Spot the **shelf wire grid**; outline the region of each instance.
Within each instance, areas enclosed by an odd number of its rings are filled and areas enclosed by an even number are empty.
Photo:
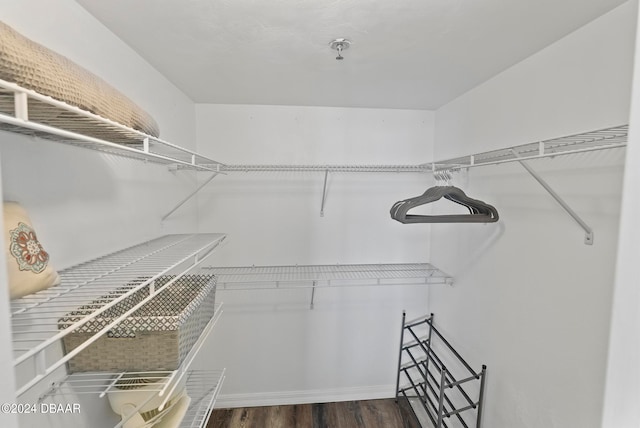
[[[621,148],[626,146],[628,137],[628,125],[613,127],[534,142],[496,150],[434,162],[433,167],[434,171],[460,169],[540,158],[581,153],[592,151]]]
[[[220,171],[225,172],[363,172],[414,173],[423,173],[431,171],[431,165],[426,164],[420,165],[290,165],[278,164],[272,165],[261,164],[247,165],[238,164],[234,165],[220,165]]]
[[[43,399],[49,396],[53,396],[64,391],[72,391],[77,394],[85,394],[98,395],[102,397],[109,393],[116,393],[120,391],[116,386],[120,384],[127,384],[134,383],[138,386],[144,386],[147,390],[164,394],[171,387],[192,371],[191,366],[202,347],[222,315],[222,302],[216,305],[214,315],[205,327],[191,349],[178,368],[172,371],[134,371],[112,372],[78,372],[69,374],[63,379],[53,383],[51,388],[43,395]]]
[[[83,263],[60,272],[61,284],[11,302],[13,347],[16,366],[46,351],[60,340],[109,308],[138,292],[144,293],[146,301],[160,291],[154,289],[154,280],[162,275],[171,274],[177,278],[200,264],[225,238],[225,234],[178,234],[168,235]],[[72,311],[83,305],[96,309],[93,313],[70,325],[59,324],[59,320]],[[69,359],[68,355],[46,368],[40,367],[41,375],[48,374]],[[18,396],[35,383],[37,377],[18,391]],[[110,325],[94,335],[89,341],[102,335],[111,327]]]
[[[221,371],[192,371],[187,380],[187,389],[188,393],[191,398],[191,402],[186,414],[179,428],[204,428],[208,421],[212,410],[225,378],[225,370]]]
[[[298,288],[324,286],[326,287],[351,286],[392,285],[401,283],[430,284],[451,284],[454,280],[448,275],[429,263],[414,263],[410,264],[370,264],[269,266],[218,267],[206,266],[200,270],[212,272],[217,278],[218,290],[240,290],[258,288]]]
[[[136,130],[53,98],[0,79],[0,129],[8,131],[99,151],[120,156],[162,164],[177,165],[187,169],[218,171],[220,163],[190,150]],[[17,98],[25,95],[27,118],[22,118],[15,107]]]
[[[67,379],[55,386],[55,390],[43,397],[41,401],[68,402],[73,401],[73,397],[79,395],[97,395],[102,398],[110,394],[125,393],[129,391],[128,385],[135,385],[138,389],[143,388],[150,397],[145,401],[141,402],[135,410],[137,411],[144,406],[151,400],[169,389],[171,385],[179,383],[186,386],[187,395],[192,399],[180,425],[181,428],[204,428],[220,391],[225,377],[225,369],[219,370],[189,370],[185,375],[185,380],[175,381],[172,371],[129,372],[121,373],[76,373],[69,375]],[[119,423],[114,427],[120,428],[126,420]],[[175,404],[168,400],[168,406]]]

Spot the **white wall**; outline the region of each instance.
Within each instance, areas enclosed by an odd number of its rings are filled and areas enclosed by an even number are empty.
[[[488,364],[487,388],[484,427],[583,428],[600,426],[620,206],[623,152],[604,152],[530,163],[596,232],[594,246],[583,245],[584,233],[519,165],[485,167],[457,177],[457,182],[473,196],[497,206],[501,222],[489,225],[436,225],[432,228],[431,261],[453,274],[457,281],[453,288],[432,288],[428,299],[437,323],[474,365]],[[635,5],[628,2],[436,111],[436,158],[445,158],[611,126],[628,123],[635,23]]]
[[[196,231],[197,218],[195,202],[184,206],[163,225],[159,219],[193,188],[197,179],[193,173],[171,173],[164,167],[49,142],[41,141],[2,132],[0,136],[0,152],[2,160],[3,200],[19,200],[28,210],[40,239],[51,256],[52,263],[59,269],[170,232]],[[51,1],[43,0],[14,1],[0,0],[0,19],[28,37],[68,57],[102,77],[148,111],[159,123],[162,138],[186,147],[195,147],[194,104],[132,50],[72,0]],[[93,418],[90,422],[69,421],[56,414],[44,423],[38,418],[22,418],[22,426],[69,426],[74,423],[80,426],[100,426],[105,422],[85,407],[82,417]],[[1,292],[3,304],[7,293],[3,279]],[[3,365],[4,372],[8,374],[13,368]],[[83,400],[84,405],[94,407],[91,402]]]
[[[388,288],[364,287],[345,290],[322,290],[316,293],[315,310],[309,310],[310,291],[219,292],[218,298],[225,302],[226,310],[211,339],[209,361],[228,368],[228,377],[219,402],[219,406],[318,401],[393,395],[401,310],[406,307],[413,317],[426,311],[426,286]],[[394,201],[422,193],[433,179],[421,174],[330,174],[324,218],[319,216],[324,173],[298,173],[234,173],[216,178],[199,197],[202,231],[217,231],[229,233],[228,244],[216,252],[211,263],[224,266],[423,262],[428,261],[428,227],[402,225],[390,219],[389,210]],[[226,163],[299,164],[416,164],[431,159],[434,115],[431,111],[418,111],[293,107],[210,105],[196,105],[198,150],[205,155],[213,154]]]
[[[617,263],[608,356],[604,409],[602,427],[631,428],[640,426],[640,408],[636,405],[640,400],[640,368],[638,364],[640,360],[640,298],[637,277],[637,257],[640,252],[640,228],[637,221],[640,211],[640,199],[638,193],[640,154],[640,78],[639,52],[640,44],[636,35],[634,76],[630,126],[629,146],[627,150],[622,199],[619,240],[617,251]]]

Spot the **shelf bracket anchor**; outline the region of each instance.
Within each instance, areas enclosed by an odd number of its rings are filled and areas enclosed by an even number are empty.
[[[594,238],[592,229],[550,186],[545,180],[523,160],[517,160],[533,177],[561,206],[585,232],[585,238],[584,243],[587,245],[593,245]],[[515,150],[511,150],[512,154],[517,158],[519,157]]]
[[[323,188],[323,192],[321,204],[320,216],[324,218],[324,209],[326,200],[328,176],[329,170],[325,170],[324,181]]]
[[[24,92],[14,92],[14,112],[16,118],[25,121],[29,121],[28,95]]]
[[[217,176],[220,174],[216,172],[199,186],[191,193],[181,201],[171,210],[161,218],[161,221],[164,221],[172,214],[188,201],[194,196],[203,188]]]

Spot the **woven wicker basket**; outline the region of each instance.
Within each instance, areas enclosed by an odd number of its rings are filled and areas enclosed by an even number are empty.
[[[68,362],[68,372],[107,371],[140,371],[173,370],[178,368],[214,314],[216,278],[212,275],[185,275],[177,280],[140,308]],[[79,346],[123,313],[141,301],[147,295],[146,290],[141,290],[109,309],[63,338],[65,354]],[[113,299],[117,291],[111,295],[107,295],[66,315],[59,320],[58,327],[62,329],[87,316],[98,307]],[[156,280],[155,285],[157,289],[164,286],[175,276],[165,276]]]

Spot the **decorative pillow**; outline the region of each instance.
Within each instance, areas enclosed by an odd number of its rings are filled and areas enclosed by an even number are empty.
[[[43,248],[38,240],[25,209],[16,202],[3,202],[5,241],[5,246],[10,295],[12,299],[17,298],[40,291],[60,283],[59,275],[49,262],[49,255]]]

